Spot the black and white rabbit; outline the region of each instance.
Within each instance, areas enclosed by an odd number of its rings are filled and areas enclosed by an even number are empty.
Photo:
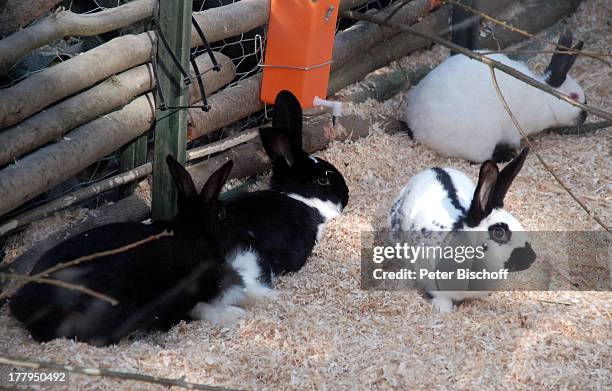
[[[225,260],[223,242],[226,238],[222,223],[223,211],[217,198],[232,169],[231,160],[210,176],[199,195],[189,174],[170,154],[166,160],[178,190],[178,213],[172,220],[154,222],[149,225],[138,223],[118,223],[100,226],[70,238],[46,252],[33,268],[32,275],[42,272],[56,265],[87,255],[121,247],[161,233],[165,230],[173,234],[146,243],[126,251],[105,256],[51,273],[48,278],[78,285],[108,296],[119,302],[115,305],[81,292],[54,285],[31,282],[20,288],[10,300],[10,308],[15,317],[22,322],[36,340],[45,341],[61,337],[72,338],[95,345],[113,344],[134,331],[154,329],[167,329],[187,317],[190,310],[199,302],[222,302],[231,313],[228,300],[218,299],[231,296],[237,301],[235,292],[244,292],[244,284],[240,276]],[[218,304],[215,309],[221,311]]]
[[[480,168],[478,183],[476,187],[467,175],[453,168],[434,168],[422,171],[411,178],[391,208],[389,219],[391,234],[401,233],[429,238],[436,237],[438,244],[445,242],[449,235],[459,232],[466,232],[475,242],[475,246],[481,246],[487,269],[498,270],[504,268],[511,272],[525,270],[534,262],[536,255],[530,244],[522,226],[516,218],[503,209],[503,200],[512,182],[522,167],[529,150],[526,148],[500,171],[493,161],[485,161]],[[457,291],[436,289],[436,284],[428,281],[425,288],[435,307],[440,311],[452,311],[453,305],[467,299],[486,295],[489,291]]]
[[[463,158],[475,162],[482,162],[489,159],[499,162],[508,161],[520,150],[521,136],[510,118],[498,96],[488,66],[480,62],[470,59],[461,53],[448,58],[435,68],[408,93],[407,102],[401,119],[406,123],[414,139],[423,143],[443,156]],[[500,71],[495,70],[497,81],[510,109],[525,132],[530,135],[551,127],[569,126],[583,124],[587,113],[572,105]],[[491,54],[486,56],[509,66],[528,76],[547,84],[575,101],[586,103],[585,92],[568,73],[577,57],[571,54],[555,53],[544,75],[537,75],[523,63],[513,60],[502,54]],[[559,38],[559,44],[568,47],[572,45],[571,31],[567,30]],[[572,49],[581,50],[584,42],[580,42]]]
[[[236,242],[236,248],[242,262],[242,269],[250,269],[254,274],[252,279],[259,281],[265,287],[272,287],[275,276],[299,270],[310,255],[315,244],[321,237],[326,223],[335,217],[339,216],[348,202],[349,192],[342,174],[329,162],[310,155],[302,149],[302,109],[296,97],[288,91],[282,91],[276,96],[272,125],[259,131],[262,144],[273,165],[270,189],[242,194],[226,203],[226,219],[228,228]]]

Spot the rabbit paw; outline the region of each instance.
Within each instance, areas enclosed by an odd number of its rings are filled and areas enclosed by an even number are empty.
[[[247,285],[245,289],[245,296],[242,303],[247,306],[252,305],[258,302],[268,300],[276,300],[279,296],[279,292],[267,287],[257,284]]]
[[[432,303],[437,312],[446,313],[452,312],[454,308],[453,302],[451,299],[444,297],[436,297],[432,299]]]
[[[245,309],[230,305],[225,306],[219,305],[214,305],[207,303],[199,303],[191,310],[190,315],[193,319],[204,320],[215,325],[226,326],[230,326],[238,322],[240,318],[244,316],[246,313]]]

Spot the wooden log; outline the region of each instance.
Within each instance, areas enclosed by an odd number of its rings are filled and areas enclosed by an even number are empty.
[[[376,74],[370,76],[360,83],[363,88],[343,90],[333,96],[334,98],[342,101],[347,100],[354,103],[361,103],[370,98],[380,101],[389,99],[401,91],[407,90],[411,86],[415,85],[434,68],[429,65],[418,65],[414,70],[405,70],[396,66],[390,66],[383,70],[379,70]]]
[[[334,61],[331,66],[332,71],[340,68],[356,55],[355,53],[360,52],[365,55],[368,49],[385,38],[390,38],[398,33],[392,29],[386,28],[381,28],[373,23],[363,22],[359,22],[347,29],[338,33],[335,39],[333,55]],[[390,21],[403,24],[412,25],[421,18],[426,16],[432,8],[432,0],[414,0],[399,9],[396,13],[392,14],[395,9],[394,7],[384,9],[378,12],[378,16],[387,18],[391,15]]]
[[[341,0],[340,3],[339,10],[342,11],[347,10],[361,6],[367,3],[370,0]]]
[[[507,22],[517,28],[533,34],[538,32],[552,25],[558,21],[572,14],[583,0],[519,0],[520,7]],[[495,25],[493,33],[483,30],[479,42],[480,48],[494,50],[508,46],[513,43],[529,39],[523,35],[514,31]],[[557,42],[556,36],[552,41]]]
[[[66,36],[93,36],[124,27],[143,19],[151,17],[154,5],[154,0],[136,0],[116,7],[90,14],[76,14],[68,10],[61,10],[20,31],[16,32],[0,41],[0,75],[20,59],[33,50]],[[29,8],[31,2],[15,1],[8,2],[23,3],[25,7]],[[60,2],[46,0],[47,3]],[[0,13],[0,26],[3,26],[1,19]],[[34,3],[45,2],[39,0]],[[2,31],[0,27],[0,36]]]
[[[330,94],[362,79],[371,72],[431,44],[431,42],[406,33],[400,33],[375,45],[368,50],[368,56],[360,58],[356,56],[344,66],[332,73],[328,90]],[[432,34],[437,34],[441,32],[445,35],[449,30],[450,6],[444,6],[427,16],[420,22],[412,26],[420,31]],[[494,1],[483,2],[482,11],[494,15],[515,0],[496,0]]]
[[[25,2],[22,0],[4,0],[0,2],[0,37],[2,37],[12,33],[26,26],[41,16],[46,12],[52,9],[62,1],[60,0],[38,0]]]
[[[239,2],[219,7],[208,9],[198,13],[194,13],[195,18],[205,34],[206,38],[209,42],[215,42],[225,38],[229,38],[254,29],[266,24],[268,20],[270,7],[270,0],[241,0]],[[200,38],[195,29],[192,29],[192,46],[201,46],[203,43]]]
[[[258,137],[246,143],[238,146],[203,162],[187,167],[198,187],[203,186],[208,177],[229,159],[235,161],[230,177],[237,178],[246,177],[263,171],[270,168],[270,162]],[[304,149],[310,153],[323,149],[332,141],[356,140],[369,134],[371,122],[369,119],[364,119],[356,115],[347,115],[338,118],[337,127],[332,126],[329,116],[324,115],[305,120],[303,134],[303,141]],[[381,120],[377,118],[376,122],[384,122],[383,128],[391,133],[400,130],[399,122],[391,117]]]
[[[68,147],[64,142],[73,140],[73,134],[80,134],[86,129],[86,136],[78,136],[82,143],[100,144],[100,140],[104,140],[104,143],[110,143],[117,149],[134,138],[134,132],[140,131],[142,133],[149,129],[155,118],[154,104],[150,94],[136,99],[120,110],[77,128],[62,141],[50,145],[28,155],[16,163],[0,171],[0,196],[4,191],[11,192],[14,196],[7,199],[0,198],[0,217],[5,208],[11,208],[15,198],[20,199],[22,203],[38,195],[68,178],[100,158],[93,158],[91,154],[76,155],[86,160],[70,160],[67,165],[62,164],[62,160],[58,158],[49,163],[47,154],[49,153],[61,155]],[[20,170],[24,161],[29,162],[29,166],[23,171],[27,176],[32,172],[38,172],[42,176],[45,170],[51,170],[56,174],[43,183],[35,184],[30,182],[27,188],[21,188],[22,181],[8,183],[15,175],[4,175],[9,169]],[[213,77],[216,72],[208,72],[212,79],[211,87],[216,88],[222,85],[220,79]],[[119,133],[123,136],[119,138],[114,136],[110,139],[105,138],[108,134],[107,126],[113,126],[113,132]],[[194,85],[190,96],[191,102],[200,98],[199,92]],[[224,84],[231,80],[234,70],[233,66],[225,68],[233,71],[226,74]],[[98,139],[94,133],[96,129],[102,129]],[[36,162],[44,165],[36,168]],[[144,105],[145,99],[151,105]],[[106,148],[107,154],[113,151]],[[71,153],[63,156],[75,156]],[[208,61],[203,54],[204,62]],[[81,169],[76,169],[77,165]],[[22,196],[17,196],[18,192]],[[32,161],[32,157],[36,158]]]
[[[116,38],[96,48],[33,75],[18,84],[0,92],[0,129],[17,123],[55,102],[67,97],[115,74],[149,61],[155,37],[151,31],[136,35],[127,35]],[[248,20],[253,4],[257,4],[264,9],[269,0],[244,0],[237,3],[222,7],[207,10],[197,15],[201,27],[210,42],[218,41],[249,31],[253,25],[239,23],[224,26],[223,21],[235,18]],[[0,53],[10,50],[12,48],[1,48]],[[193,42],[191,46],[197,46],[199,42]]]
[[[136,67],[117,75],[111,77],[104,82],[43,111],[10,128],[2,131],[0,139],[0,167],[49,142],[56,141],[69,131],[100,116],[110,112],[126,104],[135,97],[149,91],[155,87],[155,81],[152,75],[152,69],[150,63]],[[221,66],[221,72],[207,72],[203,76],[206,93],[212,93],[228,83],[235,77],[235,66],[230,58],[220,53],[215,53],[215,57]],[[207,53],[195,59],[201,72],[209,69],[213,66]],[[200,92],[197,83],[193,82],[190,87],[191,102],[201,100]]]
[[[0,171],[0,216],[58,184],[70,178],[86,167],[111,153],[149,129],[153,123],[155,105],[152,95],[148,94],[136,99],[121,109],[82,126],[71,132],[70,136],[57,143],[46,146]]]
[[[12,231],[18,230],[32,222],[46,217],[60,210],[64,209],[77,203],[91,198],[120,186],[136,181],[145,177],[152,173],[152,165],[150,162],[126,172],[101,181],[85,188],[81,189],[52,201],[38,208],[26,212],[4,222],[0,227],[0,237]]]
[[[127,35],[114,39],[109,42],[38,73],[32,75],[23,81],[0,92],[0,129],[18,123],[53,103],[82,90],[113,75],[147,62],[150,58],[154,35],[148,32],[137,35]]]
[[[217,129],[235,122],[240,119],[245,117],[250,114],[263,108],[263,104],[259,99],[259,95],[261,79],[261,75],[257,74],[242,81],[231,87],[227,88],[220,92],[212,95],[208,100],[212,108],[208,112],[204,112],[198,109],[189,109],[189,124],[188,139],[192,140],[212,132]]]
[[[149,61],[151,53],[154,36],[151,32],[134,35],[128,35],[116,38],[92,50],[33,75],[14,86],[0,92],[0,129],[13,125],[57,101],[71,95],[113,75]],[[223,7],[213,8],[196,14],[195,17],[210,43],[241,34],[266,23],[268,17],[270,0],[244,0]],[[21,45],[5,41],[13,36],[0,41],[0,67],[4,64],[10,64],[14,59],[3,60],[1,56],[21,51]],[[341,9],[346,9],[366,2],[360,0],[342,0]],[[201,45],[200,39],[194,37],[196,30],[192,29],[192,47]],[[19,58],[31,50],[19,54]]]

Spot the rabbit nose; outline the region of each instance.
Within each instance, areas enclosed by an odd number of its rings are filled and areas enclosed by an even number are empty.
[[[525,270],[530,267],[536,258],[536,254],[529,243],[525,241],[525,247],[515,248],[512,252],[509,259],[505,262],[504,266],[508,271],[513,272],[521,271]]]

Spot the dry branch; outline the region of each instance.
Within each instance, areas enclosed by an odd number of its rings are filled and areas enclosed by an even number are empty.
[[[603,121],[591,123],[583,124],[579,126],[574,126],[554,128],[547,129],[546,132],[567,135],[578,135],[596,131],[597,130],[612,127],[612,121]]]
[[[557,182],[583,210],[605,230],[609,232],[611,231],[602,220],[588,208],[586,204],[577,197],[573,192],[556,173],[552,170],[541,156],[538,150],[533,145],[525,132],[518,122],[516,118],[509,107],[507,102],[499,86],[496,76],[494,67],[489,63],[490,74],[497,94],[505,110],[508,114],[511,120],[525,142],[529,147],[543,166]]]
[[[192,149],[187,151],[187,161],[194,160],[228,150],[229,149],[238,145],[243,144],[253,139],[258,137],[258,129],[249,129],[220,140],[201,147]]]
[[[534,26],[539,24],[538,18],[553,19],[551,20],[560,19],[574,12],[582,0],[568,0],[559,7],[559,0],[541,0],[535,5],[530,4],[523,0],[522,5],[527,8],[532,7],[541,7],[541,11],[530,9],[525,12],[525,8],[523,11],[526,15],[523,17],[514,17],[515,21],[510,23],[494,18],[486,13],[463,4],[454,0],[446,0],[446,1],[462,8],[495,24],[495,25],[504,27],[499,36],[489,36],[490,40],[495,43],[500,40],[509,39],[508,35],[519,35],[545,43],[553,47],[559,47],[559,48],[572,53],[579,53],[584,56],[588,56],[603,62],[608,66],[612,66],[608,61],[602,58],[612,56],[610,53],[595,53],[585,50],[577,50],[567,46],[561,45],[551,40],[546,40],[535,36],[530,32]],[[534,14],[538,17],[527,17]],[[491,42],[488,47],[495,45]],[[486,42],[482,47],[487,47]]]
[[[135,97],[151,90],[155,85],[150,63],[133,68],[118,75],[111,77],[102,83],[84,92],[74,96],[46,110],[35,115],[16,125],[3,131],[0,140],[0,167],[43,145],[59,139],[67,132],[102,115],[110,112],[128,103]],[[221,66],[221,72],[207,72],[203,76],[206,93],[212,93],[228,83],[235,77],[235,67],[231,59],[220,53],[215,53],[216,58]],[[208,55],[204,54],[197,58],[198,68],[203,72],[212,68],[212,64]],[[199,89],[197,83],[192,83],[190,87],[191,101],[201,100]]]
[[[152,95],[148,94],[136,99],[123,108],[80,127],[61,141],[42,148],[0,171],[0,193],[3,197],[0,201],[0,216],[78,173],[84,168],[114,151],[145,132],[151,127],[155,113],[155,105]]]
[[[84,286],[74,284],[61,280],[40,277],[28,276],[10,273],[0,273],[0,280],[13,280],[17,282],[7,290],[0,292],[0,302],[11,296],[20,288],[27,283],[32,282],[58,286],[70,290],[75,290],[113,305],[119,304],[117,300],[111,297],[90,289]]]
[[[162,385],[169,387],[179,387],[196,390],[213,391],[236,391],[227,388],[188,382],[180,379],[171,379],[147,375],[136,373],[120,372],[99,368],[89,368],[70,365],[63,365],[51,362],[47,362],[33,361],[29,359],[8,357],[0,356],[0,364],[12,366],[31,368],[39,370],[42,369],[49,369],[61,372],[66,372],[80,374],[90,376],[97,376],[106,377],[123,380],[129,380]]]
[[[13,0],[4,0],[0,2],[0,37],[2,37],[12,33],[27,25],[38,18],[46,12],[53,8],[63,0],[37,0],[33,1]]]
[[[26,28],[11,35],[0,41],[0,74],[7,70],[13,64],[30,52],[42,46],[67,36],[94,36],[126,26],[151,16],[153,11],[154,0],[136,0],[120,6],[90,14],[76,14],[68,10],[63,10],[55,13]],[[30,2],[22,2],[30,7]]]
[[[155,36],[149,33],[143,33],[138,35],[127,35],[112,40],[107,43],[43,71],[32,75],[23,81],[0,92],[0,129],[17,123],[55,102],[61,99],[71,95],[113,75],[147,62],[151,56],[151,45]]]
[[[4,279],[14,280],[14,284],[4,287],[0,294],[0,303],[10,297],[22,287],[30,282],[42,283],[59,286],[67,289],[79,291],[86,294],[108,302],[112,305],[118,304],[118,301],[108,296],[90,289],[84,286],[74,284],[61,280],[50,278],[52,274],[65,269],[98,259],[126,252],[155,240],[174,235],[174,233],[166,229],[158,234],[154,234],[142,239],[123,246],[89,254],[70,260],[63,261],[38,273],[31,275],[21,275],[13,273],[0,273],[0,281]]]

